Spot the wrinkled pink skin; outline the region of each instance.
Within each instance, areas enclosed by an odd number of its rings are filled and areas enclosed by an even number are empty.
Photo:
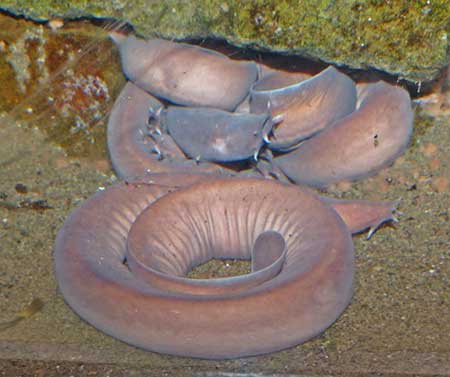
[[[197,172],[220,173],[227,173],[225,168],[205,162],[198,163],[194,160],[187,158],[177,146],[170,136],[162,132],[161,136],[155,135],[156,141],[146,136],[148,129],[144,129],[148,122],[150,108],[155,114],[162,105],[159,101],[129,81],[117,99],[109,118],[107,134],[108,148],[113,167],[119,177],[124,178],[138,177],[147,173],[170,172],[180,172],[194,168]]]
[[[353,267],[353,247],[347,222],[353,230],[368,226],[366,218],[367,203],[337,201],[331,206],[307,189],[263,179],[225,178],[208,175],[170,173],[153,175],[134,182],[123,182],[95,195],[71,214],[60,231],[55,246],[55,269],[60,288],[67,302],[83,319],[104,332],[133,345],[152,351],[184,356],[218,359],[255,355],[275,351],[301,343],[322,332],[335,321],[348,304],[352,295]],[[253,254],[253,273],[240,277],[195,281],[184,277],[190,268],[211,258],[249,258]],[[259,249],[272,255],[262,262],[255,259]],[[348,208],[348,204],[353,209],[342,218],[338,214],[341,208]],[[270,231],[258,245],[257,237],[266,231]],[[374,224],[382,223],[382,218],[374,218]],[[284,241],[288,253],[283,256]],[[122,263],[127,259],[128,267]]]
[[[255,114],[233,113],[208,108],[170,107],[162,112],[161,123],[168,131],[170,135],[187,156],[197,161],[229,162],[246,160],[258,153],[263,144],[264,133],[273,126],[268,114]]]
[[[331,66],[317,75],[305,80],[303,75],[283,73],[260,66],[260,80],[252,85],[259,70],[254,63],[237,62],[215,52],[193,46],[160,40],[143,41],[132,36],[127,38],[113,33],[112,37],[119,47],[125,72],[129,78],[142,88],[172,101],[186,105],[209,106],[228,110],[238,108],[240,112],[248,110],[258,113],[272,113],[274,127],[269,141],[269,129],[261,132],[253,127],[256,137],[243,126],[217,136],[214,132],[215,122],[212,114],[209,135],[198,132],[199,123],[204,123],[204,114],[190,127],[178,127],[176,139],[180,146],[185,138],[194,142],[183,144],[184,152],[193,159],[202,160],[202,155],[209,155],[205,160],[226,162],[249,158],[251,150],[257,156],[263,140],[258,139],[260,134],[271,150],[289,152],[273,158],[274,171],[279,170],[293,182],[318,187],[324,187],[334,182],[359,179],[377,172],[390,164],[405,150],[412,132],[413,115],[409,95],[404,89],[381,82],[358,86],[357,91],[352,80]],[[179,169],[178,163],[184,156],[170,136],[163,136],[164,141],[156,140],[159,162],[160,158],[159,150],[178,151],[170,169]],[[123,118],[116,120],[113,116],[109,123],[120,125],[133,117],[133,110],[121,103],[113,114]],[[121,154],[113,151],[120,149],[119,143],[121,139],[116,137],[110,144],[112,151],[112,159],[117,162]],[[148,169],[153,172],[163,170],[155,166]],[[214,170],[214,165],[201,167]],[[184,161],[181,165],[188,166],[190,161]],[[182,117],[173,124],[184,122]],[[131,176],[125,173],[120,170],[121,176]],[[310,137],[299,145],[300,140]],[[163,165],[170,159],[170,154]]]
[[[108,144],[113,165],[119,176],[129,179],[97,194],[71,213],[58,235],[55,246],[55,267],[58,283],[66,301],[82,318],[104,332],[133,345],[152,351],[184,356],[218,359],[263,354],[299,344],[321,333],[337,319],[351,299],[354,270],[351,234],[370,228],[369,236],[384,222],[394,219],[395,202],[345,201],[319,197],[309,189],[260,178],[228,177],[237,173],[214,164],[199,163],[187,158],[156,121],[161,103],[129,82],[114,107],[108,126]],[[297,150],[274,159],[273,164],[292,180],[319,186],[338,180],[359,177],[376,170],[392,161],[406,147],[412,121],[409,97],[403,90],[380,83],[359,88],[359,109],[330,126],[317,136],[303,143]],[[252,259],[252,273],[243,276],[223,279],[194,280],[184,277],[191,268],[212,258]],[[182,48],[158,40],[148,43],[160,46],[159,53],[168,58],[171,54],[198,58],[202,56],[219,65],[231,63],[217,54],[183,45]],[[179,103],[192,104],[186,92],[172,94],[173,81],[161,80],[155,94]],[[141,63],[136,57],[147,57],[147,52],[140,50],[142,42],[131,41],[131,58],[136,66],[126,73],[140,83],[139,70],[149,63],[144,59]],[[204,103],[203,94],[194,91],[194,103],[203,106],[217,106],[212,102],[223,99],[222,89],[207,93],[214,101]],[[252,66],[230,64],[231,69],[246,71],[244,84],[250,87]],[[245,95],[238,101],[231,99],[222,108],[235,108]],[[149,75],[171,73],[160,66]],[[137,179],[130,179],[148,172],[162,172]],[[188,83],[175,79],[175,85]],[[299,152],[303,159],[293,158]]]
[[[358,99],[359,105],[356,111],[336,122],[319,134],[303,143],[295,150],[287,154],[275,158],[273,162],[279,168],[294,182],[317,187],[325,187],[331,183],[346,180],[356,180],[373,174],[392,163],[406,149],[412,132],[413,116],[409,94],[402,88],[389,85],[381,81],[375,84],[368,84],[361,92],[362,96]]]
[[[337,71],[334,67],[330,66],[319,74],[307,79],[303,75],[288,73],[277,72],[270,74],[256,82],[250,89],[250,111],[256,113],[265,113],[269,107],[273,117],[279,117],[280,121],[273,131],[273,135],[270,139],[269,149],[278,150],[288,150],[303,140],[319,132],[335,121],[349,114],[355,109],[356,99],[356,90],[355,83],[347,76]]]

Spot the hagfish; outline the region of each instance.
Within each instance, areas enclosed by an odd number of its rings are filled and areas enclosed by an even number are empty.
[[[154,97],[132,83],[128,82],[117,99],[110,115],[108,123],[107,135],[108,149],[114,170],[122,178],[130,178],[142,176],[147,173],[169,172],[181,172],[187,169],[193,169],[199,173],[204,172],[226,172],[225,167],[204,162],[199,164],[194,160],[187,158],[170,136],[162,128],[154,127],[148,122],[152,114],[157,113],[162,108],[162,104]]]
[[[119,47],[124,71],[129,80],[116,102],[110,116],[107,133],[109,154],[117,175],[124,180],[96,194],[72,212],[59,232],[55,245],[55,270],[60,289],[66,301],[79,316],[102,331],[132,345],[160,353],[212,359],[231,358],[263,354],[300,344],[321,333],[337,319],[351,300],[354,274],[354,253],[351,235],[369,229],[369,237],[384,222],[393,220],[397,202],[343,201],[319,196],[310,189],[292,183],[323,187],[337,181],[361,179],[392,163],[405,150],[411,134],[413,118],[409,95],[405,90],[382,82],[360,85],[331,67],[315,76],[273,70],[255,63],[234,61],[223,55],[203,48],[156,39],[146,41],[112,32],[112,37]],[[185,276],[192,268],[213,258],[251,259],[252,269],[250,274],[220,279],[190,279]]]
[[[117,33],[110,33],[111,36],[118,46],[121,56],[122,64],[125,75],[139,87],[169,101],[181,105],[214,107],[232,112],[247,95],[251,84],[256,81],[258,73],[257,65],[253,62],[240,62],[233,60],[222,54],[211,50],[183,43],[177,43],[161,39],[153,39],[146,41],[133,36],[125,37]]]
[[[319,74],[305,80],[303,75],[283,72],[274,72],[256,82],[250,89],[250,111],[254,113],[264,113],[269,109],[274,117],[279,118],[279,123],[273,131],[273,136],[270,140],[270,148],[276,150],[288,150],[304,139],[308,138],[321,131],[335,121],[353,112],[355,108],[357,94],[355,83],[347,76],[330,66]]]
[[[402,88],[393,86],[380,81],[374,84],[368,84],[360,92],[359,105],[354,112],[339,120],[314,137],[305,141],[295,150],[274,159],[274,164],[278,167],[294,182],[311,186],[324,187],[332,183],[347,180],[356,180],[374,174],[383,168],[389,166],[406,148],[412,133],[413,117],[410,98],[408,92]]]
[[[334,208],[344,204],[341,200],[331,205],[308,189],[263,179],[247,178],[224,178],[204,174],[160,173],[133,181],[121,182],[93,196],[70,215],[58,235],[55,247],[55,270],[61,291],[71,308],[93,326],[123,341],[148,350],[176,355],[214,359],[239,357],[267,353],[299,344],[322,332],[338,318],[351,299],[354,271],[351,232],[344,220],[351,221],[353,230],[367,225],[357,211],[366,211],[365,202],[360,209],[357,201],[353,202],[353,216],[342,218]],[[191,268],[212,258],[252,259],[252,273],[243,276],[215,279],[189,279],[185,276]],[[376,224],[389,219],[392,213],[385,213],[383,218],[374,219]]]

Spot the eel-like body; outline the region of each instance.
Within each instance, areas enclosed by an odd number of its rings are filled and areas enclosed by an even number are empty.
[[[114,169],[123,181],[99,192],[72,212],[59,232],[55,246],[55,271],[62,294],[74,311],[95,327],[123,341],[148,350],[176,355],[216,359],[264,354],[299,344],[321,333],[336,320],[351,300],[354,274],[352,234],[370,229],[369,236],[385,221],[394,220],[395,202],[344,201],[320,197],[309,188],[295,185],[288,181],[311,186],[325,186],[336,181],[358,179],[374,173],[392,162],[405,148],[411,135],[413,114],[408,93],[403,89],[383,83],[359,85],[332,67],[315,76],[283,72],[260,66],[260,81],[256,83],[258,68],[254,62],[236,62],[223,55],[202,48],[156,39],[145,41],[112,33],[119,48],[125,73],[130,80],[116,101],[108,123],[108,147]],[[251,259],[252,270],[250,274],[220,279],[189,279],[185,276],[194,267],[213,258]],[[190,107],[167,109],[165,101]],[[257,159],[259,151],[262,158],[253,170],[250,157]]]
[[[158,100],[132,83],[128,82],[117,99],[110,115],[108,123],[107,136],[108,148],[113,167],[119,177],[124,178],[139,177],[147,173],[172,172],[181,172],[193,169],[197,172],[217,173],[221,172],[226,173],[227,169],[221,166],[204,162],[199,163],[192,159],[188,159],[178,147],[171,137],[161,127],[149,125],[149,118],[160,110],[162,105]]]
[[[56,275],[63,295],[70,306],[85,320],[102,331],[133,345],[152,351],[184,356],[207,358],[231,358],[267,353],[301,343],[322,332],[336,320],[351,299],[353,276],[353,247],[350,230],[333,206],[307,189],[264,179],[244,178],[221,178],[211,175],[170,173],[152,175],[134,182],[122,182],[96,194],[73,212],[59,232],[55,248]],[[212,258],[253,259],[253,271],[247,275],[229,278],[198,280],[185,278],[186,273],[193,267]],[[360,228],[357,202],[354,202],[351,228]],[[268,259],[257,262],[258,249],[269,255]]]
[[[360,91],[359,106],[353,113],[339,120],[314,137],[305,141],[295,150],[274,159],[274,163],[294,182],[317,187],[324,187],[332,183],[347,180],[357,180],[373,174],[393,163],[396,158],[403,153],[407,146],[411,136],[413,127],[413,115],[409,93],[405,90],[381,81],[374,84],[368,84]]]
[[[226,56],[215,51],[188,44],[173,42],[161,39],[152,39],[147,41],[131,36],[126,38],[117,33],[111,33],[111,36],[118,45],[121,55],[123,69],[126,76],[141,88],[157,96],[177,104],[189,106],[207,106],[232,111],[244,100],[248,93],[250,86],[258,77],[258,68],[254,62],[241,62],[230,59]]]
[[[269,108],[273,116],[279,118],[280,122],[273,131],[273,136],[270,141],[270,148],[276,150],[288,150],[304,139],[308,138],[324,129],[329,125],[354,111],[356,102],[356,85],[349,77],[331,66],[320,73],[308,79],[304,79],[304,75],[289,74],[277,72],[271,74],[259,80],[250,89],[250,111],[256,113],[264,113]]]
[[[161,121],[170,135],[187,156],[197,161],[230,162],[248,159],[257,154],[263,145],[265,135],[269,133],[272,126],[272,122],[268,114],[257,114],[231,113],[216,109],[180,107],[170,106],[163,114]]]

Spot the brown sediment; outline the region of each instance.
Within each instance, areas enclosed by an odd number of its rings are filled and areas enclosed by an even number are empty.
[[[28,318],[32,316],[38,312],[41,311],[44,306],[44,304],[42,300],[36,297],[31,303],[24,308],[24,309],[17,313],[14,319],[8,321],[0,322],[0,331],[3,331],[11,327],[15,326],[23,320]]]

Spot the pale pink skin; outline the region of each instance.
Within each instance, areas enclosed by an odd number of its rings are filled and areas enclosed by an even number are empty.
[[[145,137],[150,108],[155,112],[162,106],[158,100],[129,81],[117,99],[110,115],[108,123],[107,136],[109,154],[114,168],[119,177],[128,179],[141,176],[148,173],[169,172],[182,172],[188,169],[194,169],[198,172],[219,173],[226,173],[226,168],[204,162],[200,163],[186,157],[169,135],[163,133],[156,143]],[[162,160],[151,150],[156,146],[160,149],[163,156]]]
[[[413,115],[409,94],[402,88],[389,85],[381,81],[375,84],[368,84],[362,91],[362,95],[359,99],[359,106],[356,111],[336,122],[319,134],[303,143],[295,150],[274,159],[274,164],[279,168],[294,182],[311,186],[322,187],[338,181],[359,179],[375,173],[392,163],[406,148],[412,133]]]
[[[254,62],[243,62],[235,61],[220,53],[196,46],[159,39],[152,39],[147,41],[131,36],[125,37],[117,33],[111,33],[112,38],[118,46],[121,56],[123,69],[126,76],[139,87],[155,95],[180,105],[212,107],[232,111],[242,102],[247,95],[251,84],[256,81],[258,74],[258,68]]]
[[[358,200],[341,200],[325,197],[321,197],[321,200],[330,205],[346,223],[349,230],[352,234],[357,234],[369,229],[368,238],[383,224],[390,221],[397,221],[394,214],[397,210],[398,201],[380,201]]]
[[[331,124],[354,111],[356,102],[356,90],[355,83],[347,76],[330,66],[315,76],[306,79],[304,74],[276,72],[267,75],[252,86],[250,93],[250,111],[256,113],[264,113],[269,109],[273,116],[281,119],[273,130],[273,135],[270,139],[269,147],[274,150],[288,150],[304,139],[308,138],[321,131]]]
[[[183,152],[191,158],[198,161],[229,162],[245,160],[258,153],[263,144],[265,129],[273,127],[268,114],[256,114],[232,113],[221,110],[206,108],[177,107],[171,106],[161,114],[161,124],[166,128],[171,136]]]
[[[350,230],[336,211],[347,203],[341,201],[332,207],[309,190],[268,180],[235,178],[224,179],[208,175],[170,173],[153,175],[135,182],[120,183],[90,198],[71,214],[60,231],[55,246],[55,266],[58,283],[67,302],[83,319],[104,332],[133,345],[152,351],[183,356],[218,359],[263,354],[299,344],[322,332],[336,320],[348,304],[352,295],[353,269],[353,249]],[[211,258],[250,258],[253,254],[253,272],[240,278],[193,281],[184,277],[190,268]],[[366,202],[360,208],[355,201],[352,205],[352,215],[344,218],[356,229],[366,225],[358,211],[366,211]],[[258,251],[271,255],[266,259],[258,260]],[[127,257],[128,267],[123,264]]]
[[[369,236],[382,223],[394,219],[395,202],[343,201],[320,197],[307,188],[260,178],[223,177],[234,173],[216,165],[187,159],[172,139],[162,129],[148,138],[145,134],[150,111],[157,116],[161,103],[129,82],[114,106],[108,126],[108,144],[114,168],[126,182],[116,184],[85,202],[71,214],[58,234],[55,246],[55,267],[58,283],[66,301],[83,319],[104,332],[133,345],[148,350],[176,355],[216,359],[240,357],[266,353],[297,345],[321,333],[336,320],[351,300],[354,270],[351,234],[370,228]],[[361,177],[376,171],[392,161],[406,146],[411,132],[412,116],[408,94],[401,89],[380,83],[360,88],[359,109],[335,123],[291,153],[276,158],[273,163],[293,181],[322,186],[337,180]],[[127,75],[139,85],[174,102],[234,109],[247,94],[253,79],[253,64],[232,62],[222,55],[206,50],[159,40],[147,42],[116,36]],[[184,277],[191,268],[212,258],[231,258],[252,259],[252,274],[225,279],[193,280]],[[217,85],[217,74],[222,68],[227,74],[223,85],[210,91],[193,79],[198,76]],[[164,146],[163,157],[150,153],[155,146]],[[193,69],[184,77],[182,73],[188,65]],[[149,171],[159,173],[136,179]],[[194,170],[213,174],[182,173]],[[211,70],[202,73],[202,66],[211,66]],[[168,64],[172,55],[181,58]],[[235,91],[239,94],[229,99],[229,93]]]
[[[358,87],[357,109],[352,112],[355,105],[356,92],[354,82],[331,66],[312,78],[289,85],[293,78],[298,80],[297,74],[283,74],[278,71],[264,69],[265,75],[249,89],[256,78],[258,69],[254,63],[236,62],[216,52],[193,46],[156,39],[148,41],[118,35],[113,33],[112,37],[120,48],[125,74],[138,85],[154,94],[185,105],[208,106],[229,110],[234,109],[247,97],[250,89],[250,110],[254,112],[271,112],[276,120],[272,138],[268,139],[268,132],[261,132],[264,139],[274,151],[290,151],[274,159],[275,170],[279,169],[293,182],[319,187],[324,187],[334,182],[359,179],[375,173],[392,163],[406,148],[412,132],[413,115],[408,93],[403,89],[381,82]],[[228,138],[221,136],[219,146],[227,153],[212,153],[206,160],[225,162],[249,158],[252,150],[257,155],[262,142],[248,133],[237,131],[230,135],[228,143],[223,141]],[[132,104],[125,110],[126,105],[120,106],[112,113],[121,119],[109,122],[118,125],[136,117]],[[177,169],[189,166],[189,161],[178,163],[183,154],[169,136],[162,145],[170,151],[177,151],[173,165]],[[209,143],[193,150],[183,147],[191,159],[200,160],[212,150]],[[120,159],[117,137],[110,143],[113,163]],[[185,135],[196,142],[196,131]],[[154,172],[165,170],[155,165],[148,169]],[[119,170],[120,176],[130,176],[127,169]],[[184,138],[182,133],[178,140],[179,145]],[[213,172],[214,166],[203,166]],[[241,104],[240,112],[248,105]],[[298,144],[305,137],[310,139]],[[126,111],[128,118],[121,113]]]

